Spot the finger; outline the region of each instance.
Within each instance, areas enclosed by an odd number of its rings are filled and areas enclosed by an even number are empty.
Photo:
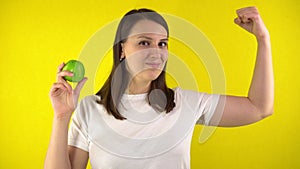
[[[57,82],[61,82],[66,81],[62,78],[65,76],[73,76],[73,73],[69,71],[65,70],[63,71],[61,71],[57,73]]]
[[[58,89],[60,89],[67,90],[66,86],[64,84],[60,83],[54,83],[52,86],[50,91],[54,91]]]
[[[72,93],[73,90],[70,84],[65,81],[64,80],[63,84],[67,89],[69,93]]]
[[[242,22],[247,23],[251,22],[255,22],[259,21],[260,17],[261,16],[257,13],[248,13],[242,16]]]
[[[56,96],[60,94],[58,93],[56,93],[60,90],[67,91],[68,90],[64,84],[60,83],[54,83],[51,88],[50,91],[50,96]]]
[[[254,6],[249,6],[251,7],[247,7],[236,10],[236,13],[239,15],[251,12],[258,12],[258,9]]]
[[[88,79],[86,76],[85,78],[84,78],[79,82],[78,83],[75,88],[74,93],[75,95],[79,95],[80,92],[85,83]]]
[[[250,17],[246,15],[242,15],[240,18],[242,23],[248,23],[252,22],[251,18],[248,18]]]
[[[61,89],[63,89],[70,93],[72,92],[72,88],[70,84],[66,82],[64,83],[55,83],[55,85],[59,87],[62,86],[63,88]]]
[[[71,85],[67,82],[60,76],[61,77],[57,77],[57,83],[54,84],[60,84],[64,85],[68,92],[71,93],[73,89],[72,89]],[[59,73],[57,74],[63,74],[67,73],[64,71]]]
[[[57,71],[58,72],[60,72],[64,66],[65,64],[66,63],[61,63],[58,68]]]
[[[61,73],[63,68],[65,65],[64,61],[63,63],[60,64],[57,69],[57,74],[56,78],[57,82],[61,82],[65,80],[61,77],[66,76],[64,72],[63,74]]]
[[[71,93],[73,89],[72,89],[71,85],[67,82],[66,81],[63,77],[66,76],[71,76],[75,75],[71,72],[66,70],[62,71],[61,71],[65,64],[63,62],[58,68],[57,78],[57,82],[60,83],[62,83],[67,89],[69,93]]]
[[[247,23],[253,21],[251,20],[256,20],[259,16],[259,15],[258,11],[256,7],[247,7],[249,8],[245,8],[238,10],[237,9],[237,14],[239,18],[240,18],[242,22]]]
[[[234,22],[238,25],[242,24],[241,23],[241,19],[238,17],[234,19]]]

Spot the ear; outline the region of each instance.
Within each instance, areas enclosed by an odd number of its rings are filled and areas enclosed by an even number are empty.
[[[119,59],[121,63],[125,58],[126,58],[124,50],[124,43],[121,43],[121,55]]]
[[[121,50],[124,51],[125,46],[123,42],[121,44]]]
[[[125,58],[124,45],[124,43],[121,43],[121,58]]]

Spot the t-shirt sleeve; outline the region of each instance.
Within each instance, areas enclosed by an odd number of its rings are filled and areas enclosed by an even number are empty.
[[[203,108],[204,106],[202,113],[199,113],[200,116],[197,121],[197,124],[210,125],[210,122],[216,110],[216,108],[218,104],[220,95],[212,94],[206,94],[205,92],[203,99]],[[198,110],[199,112],[199,109]]]
[[[87,112],[85,110],[83,101],[81,101],[79,105],[77,107],[73,115],[70,127],[69,126],[68,137],[68,145],[70,145],[81,149],[88,152],[89,150],[89,141],[87,133],[87,115],[86,117]]]
[[[214,94],[210,94],[201,92],[186,90],[181,90],[182,96],[183,101],[185,105],[188,105],[189,109],[193,110],[195,114],[196,121],[196,125],[197,124],[209,125],[210,121],[213,116],[219,100],[220,95]]]

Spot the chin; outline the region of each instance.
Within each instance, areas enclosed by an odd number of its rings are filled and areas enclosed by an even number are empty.
[[[151,81],[152,81],[158,78],[162,71],[158,69],[154,69],[156,70],[148,70],[142,73],[143,78],[148,80]]]

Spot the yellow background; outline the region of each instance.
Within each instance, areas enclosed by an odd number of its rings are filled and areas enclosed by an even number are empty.
[[[106,24],[119,17],[132,8],[146,7],[161,12],[179,16],[194,24],[205,33],[212,43],[220,56],[226,76],[226,94],[245,95],[248,89],[253,69],[256,45],[254,37],[234,24],[235,10],[241,7],[252,5],[257,6],[271,34],[274,70],[275,76],[275,111],[274,115],[262,121],[252,125],[235,128],[218,128],[211,138],[203,144],[198,144],[198,137],[202,127],[196,126],[191,152],[191,163],[192,169],[204,168],[209,169],[229,168],[234,169],[277,169],[287,168],[292,169],[299,168],[300,132],[299,126],[300,112],[299,96],[300,91],[299,68],[300,61],[299,42],[300,37],[299,30],[300,24],[299,20],[300,0],[275,0],[271,1],[259,0],[236,1],[230,0],[164,0],[141,0],[80,1],[61,1],[57,0],[49,1],[40,1],[0,0],[0,31],[1,61],[0,71],[1,75],[0,98],[1,107],[0,114],[0,127],[1,131],[0,150],[0,169],[10,168],[35,169],[42,168],[50,136],[53,114],[48,95],[50,87],[55,80],[57,66],[64,61],[77,58],[84,45],[97,30]],[[210,92],[209,84],[199,88],[203,91]],[[202,72],[204,77],[208,75]],[[174,48],[174,44],[169,44]]]

